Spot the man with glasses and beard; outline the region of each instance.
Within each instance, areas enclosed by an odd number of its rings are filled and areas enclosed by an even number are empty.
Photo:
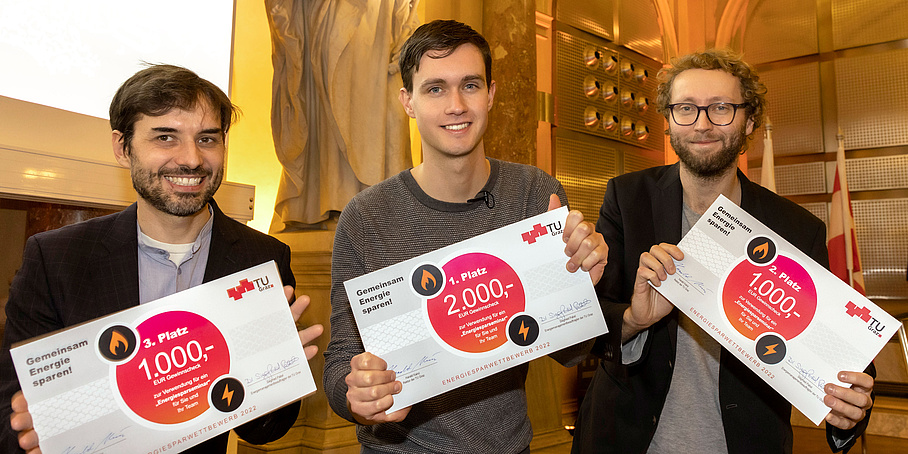
[[[660,73],[657,106],[668,122],[671,143],[681,162],[619,176],[609,181],[597,225],[610,249],[604,277],[596,287],[611,331],[597,340],[594,351],[602,360],[582,404],[574,436],[573,453],[772,453],[792,451],[791,404],[653,289],[675,272],[673,260],[684,258],[676,244],[721,193],[818,262],[828,267],[825,224],[801,207],[753,183],[737,167],[738,156],[745,151],[747,140],[763,120],[765,88],[751,67],[730,52],[713,50],[681,57]],[[832,411],[826,418],[827,438],[833,451],[850,448],[867,424],[872,403],[873,365],[865,372],[842,371],[838,378],[850,388],[826,384],[824,401]]]
[[[0,419],[10,421],[0,425],[0,452],[39,451],[39,442],[8,351],[12,344],[139,305],[272,260],[277,263],[289,302],[296,282],[290,268],[290,247],[225,216],[212,198],[223,179],[226,135],[237,114],[237,109],[220,89],[185,68],[157,64],[136,73],[119,88],[110,106],[113,152],[118,163],[129,168],[138,201],[121,212],[32,236],[27,242],[22,265],[11,286],[0,363]],[[285,434],[299,416],[300,401],[296,402],[235,428],[236,434],[252,444],[272,442]],[[228,436],[225,432],[192,448],[186,452],[208,453],[227,452]],[[299,331],[301,343],[308,344],[322,333],[321,324]],[[308,295],[295,300],[290,309],[297,320],[309,303]],[[317,351],[317,346],[306,346],[306,357],[311,359]]]

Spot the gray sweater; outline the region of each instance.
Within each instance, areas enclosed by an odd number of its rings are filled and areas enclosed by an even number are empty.
[[[556,193],[566,204],[566,194],[557,180],[535,167],[489,159],[491,166],[490,178],[483,190],[493,194],[495,207],[491,208],[482,200],[466,203],[448,203],[433,199],[424,193],[407,170],[361,192],[346,206],[338,222],[333,251],[331,299],[331,340],[325,352],[324,388],[331,406],[337,414],[353,423],[353,418],[346,405],[346,377],[350,372],[350,359],[364,350],[343,285],[345,281],[510,224],[546,211],[550,194]],[[398,453],[517,453],[529,445],[532,435],[527,409],[525,387],[528,365],[523,364],[414,405],[404,422],[357,427],[358,439],[363,445],[376,450]]]

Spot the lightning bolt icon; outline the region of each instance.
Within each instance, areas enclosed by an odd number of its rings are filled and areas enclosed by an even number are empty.
[[[227,405],[229,408],[232,399],[233,391],[229,389],[229,386],[225,385],[224,393],[223,394],[222,399],[226,400],[227,401]]]
[[[779,344],[777,343],[778,344],[774,344],[766,346],[766,352],[764,353],[764,357],[766,355],[770,355],[776,353],[777,353],[775,349]]]
[[[521,326],[517,333],[521,334],[523,337],[524,341],[526,341],[529,330],[529,328],[525,326],[523,321],[521,321]]]

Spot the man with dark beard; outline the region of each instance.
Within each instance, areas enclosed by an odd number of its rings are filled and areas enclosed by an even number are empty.
[[[0,426],[0,452],[39,452],[39,442],[13,367],[9,351],[12,344],[154,300],[271,260],[276,262],[290,302],[296,282],[290,268],[290,249],[285,244],[226,217],[212,198],[223,179],[226,135],[237,114],[237,109],[220,89],[185,68],[157,64],[135,74],[119,88],[110,106],[113,151],[119,164],[129,168],[138,200],[124,211],[32,236],[27,240],[23,263],[11,286],[0,363],[0,420],[10,420]],[[235,428],[238,435],[249,443],[260,444],[281,438],[298,418],[300,402],[296,402]],[[187,451],[201,453],[227,452],[228,436],[225,432]],[[321,324],[299,331],[301,343],[308,344],[322,333]],[[310,301],[303,295],[291,304],[291,311],[297,320]],[[306,346],[306,356],[311,359],[317,351],[317,346]]]
[[[762,123],[765,88],[751,67],[729,52],[713,50],[681,57],[662,71],[656,104],[670,125],[667,133],[681,162],[619,176],[609,181],[597,226],[610,248],[604,278],[596,285],[610,332],[597,340],[593,353],[603,358],[583,402],[574,437],[573,453],[788,453],[792,452],[791,406],[788,402],[651,287],[657,287],[675,271],[673,260],[684,258],[676,244],[721,193],[818,262],[828,267],[824,223],[801,207],[747,180],[736,163],[754,129]],[[826,418],[827,436],[831,450],[849,449],[866,426],[872,404],[873,369],[865,372],[842,371],[838,378],[851,388],[826,383],[824,403],[832,409]]]

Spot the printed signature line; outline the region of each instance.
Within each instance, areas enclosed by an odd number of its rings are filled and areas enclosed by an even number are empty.
[[[432,363],[428,363],[424,365],[414,369],[409,370],[405,372],[400,372],[394,371],[397,373],[409,374],[415,372],[416,372],[437,364],[437,363],[433,362]]]
[[[247,386],[251,386],[263,381],[265,381],[271,378],[270,374],[269,376],[265,377],[263,377],[253,382],[251,382],[247,383]],[[284,372],[290,370],[299,366],[299,363],[293,365],[280,370],[279,372]]]

